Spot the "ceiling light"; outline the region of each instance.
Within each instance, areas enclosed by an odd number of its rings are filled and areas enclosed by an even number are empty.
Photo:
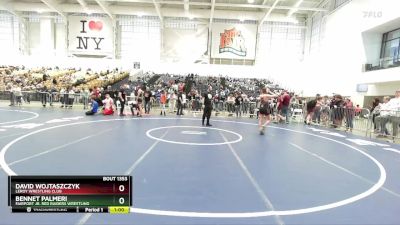
[[[256,1],[254,0],[248,0],[246,1],[250,4],[252,4]]]

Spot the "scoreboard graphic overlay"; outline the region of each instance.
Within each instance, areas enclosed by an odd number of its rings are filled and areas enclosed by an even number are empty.
[[[132,206],[132,180],[131,176],[9,176],[8,183],[8,191],[9,196],[8,203],[13,213],[129,213],[130,206]]]

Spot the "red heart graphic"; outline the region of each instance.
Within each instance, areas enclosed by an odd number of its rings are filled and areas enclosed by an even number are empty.
[[[103,26],[102,22],[101,21],[97,21],[96,24],[97,29],[100,31],[102,30]]]
[[[89,24],[89,29],[92,30],[96,29],[96,23],[94,21],[90,21]]]
[[[103,25],[101,21],[95,21],[97,22],[93,21],[90,21],[89,24],[89,29],[92,30],[96,30],[101,31],[103,27]]]

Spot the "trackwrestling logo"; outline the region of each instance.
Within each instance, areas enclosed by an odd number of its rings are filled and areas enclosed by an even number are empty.
[[[245,40],[240,30],[236,30],[236,28],[233,28],[228,30],[224,30],[224,33],[220,33],[220,38],[219,53],[222,53],[229,52],[239,56],[245,57],[247,54],[247,50],[245,44]]]

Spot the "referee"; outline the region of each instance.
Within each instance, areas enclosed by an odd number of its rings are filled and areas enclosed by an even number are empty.
[[[212,89],[211,86],[209,86],[208,91],[203,95],[204,103],[204,109],[202,119],[202,124],[204,127],[204,122],[206,117],[207,119],[206,127],[207,126],[213,126],[209,123],[210,119],[212,110],[212,97],[211,93]]]

